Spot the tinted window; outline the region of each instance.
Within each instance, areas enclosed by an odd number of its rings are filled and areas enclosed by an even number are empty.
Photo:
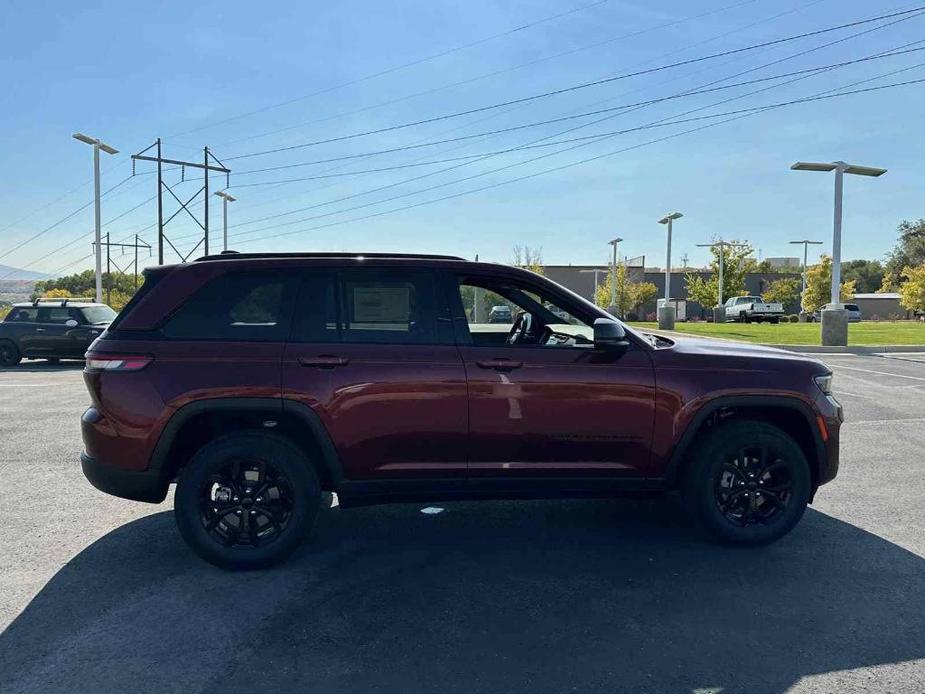
[[[332,272],[320,271],[301,273],[302,289],[295,312],[292,340],[302,342],[335,342],[340,340],[340,327],[336,297],[336,275]]]
[[[859,311],[859,309],[858,305],[854,304],[845,304],[845,306],[846,310],[853,311]]]
[[[8,320],[20,322],[37,322],[38,309],[34,308],[20,308],[14,310],[11,314]]]
[[[414,343],[421,344],[436,343],[436,309],[434,279],[430,272],[370,271],[344,273],[342,277],[342,299],[341,324],[343,340],[347,342],[376,343]]]
[[[83,315],[84,321],[91,324],[96,323],[108,322],[113,320],[117,315],[115,311],[108,306],[93,306],[80,309]],[[75,319],[80,320],[79,316],[74,316]]]
[[[295,284],[290,277],[277,273],[229,273],[212,280],[202,288],[174,314],[163,328],[163,332],[167,337],[183,339],[202,339],[276,341],[285,340],[288,336],[292,302]]]
[[[63,308],[40,308],[38,315],[38,322],[42,323],[63,324],[71,318],[70,309],[61,307]]]

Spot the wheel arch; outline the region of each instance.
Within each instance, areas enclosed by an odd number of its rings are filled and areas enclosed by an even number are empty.
[[[671,487],[676,485],[691,448],[699,438],[718,424],[731,418],[760,420],[777,426],[793,437],[802,450],[809,464],[812,482],[812,494],[818,488],[826,458],[824,444],[816,422],[815,414],[809,405],[797,398],[785,396],[725,396],[706,401],[695,413],[672,453],[666,468],[666,479]]]
[[[168,482],[174,479],[185,464],[200,447],[220,434],[236,430],[266,430],[285,436],[302,449],[314,465],[323,489],[329,491],[337,490],[343,477],[339,457],[327,430],[317,413],[307,405],[291,400],[271,398],[212,398],[191,402],[181,407],[173,414],[161,433],[150,458],[149,469],[159,471]]]

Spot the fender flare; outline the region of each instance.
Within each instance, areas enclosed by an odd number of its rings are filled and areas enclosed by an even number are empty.
[[[679,468],[685,459],[687,452],[701,428],[710,416],[722,409],[740,407],[754,407],[787,409],[797,412],[804,418],[812,436],[815,458],[807,461],[814,467],[814,479],[820,479],[826,463],[825,447],[816,423],[815,414],[809,405],[796,397],[761,395],[737,395],[735,396],[720,396],[707,401],[699,407],[671,454],[666,469],[665,477],[671,485],[676,482]]]
[[[343,471],[337,451],[327,430],[317,413],[305,404],[292,400],[280,398],[217,397],[198,400],[182,406],[173,413],[161,433],[150,457],[148,469],[166,474],[169,452],[183,426],[191,419],[204,413],[225,412],[284,414],[292,416],[305,425],[318,446],[321,456],[319,463],[325,467],[336,489],[343,478]]]

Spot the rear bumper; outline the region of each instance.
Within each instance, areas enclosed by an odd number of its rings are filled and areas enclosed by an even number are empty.
[[[102,491],[112,495],[128,499],[153,503],[160,503],[165,499],[169,483],[158,471],[129,471],[105,465],[85,453],[80,453],[81,465],[84,475],[93,486]]]

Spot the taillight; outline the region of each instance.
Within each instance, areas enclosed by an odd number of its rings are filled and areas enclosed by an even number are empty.
[[[153,357],[145,355],[108,354],[104,353],[92,353],[87,355],[86,362],[86,370],[94,372],[103,371],[111,372],[126,371],[137,371],[144,368],[153,361]]]

